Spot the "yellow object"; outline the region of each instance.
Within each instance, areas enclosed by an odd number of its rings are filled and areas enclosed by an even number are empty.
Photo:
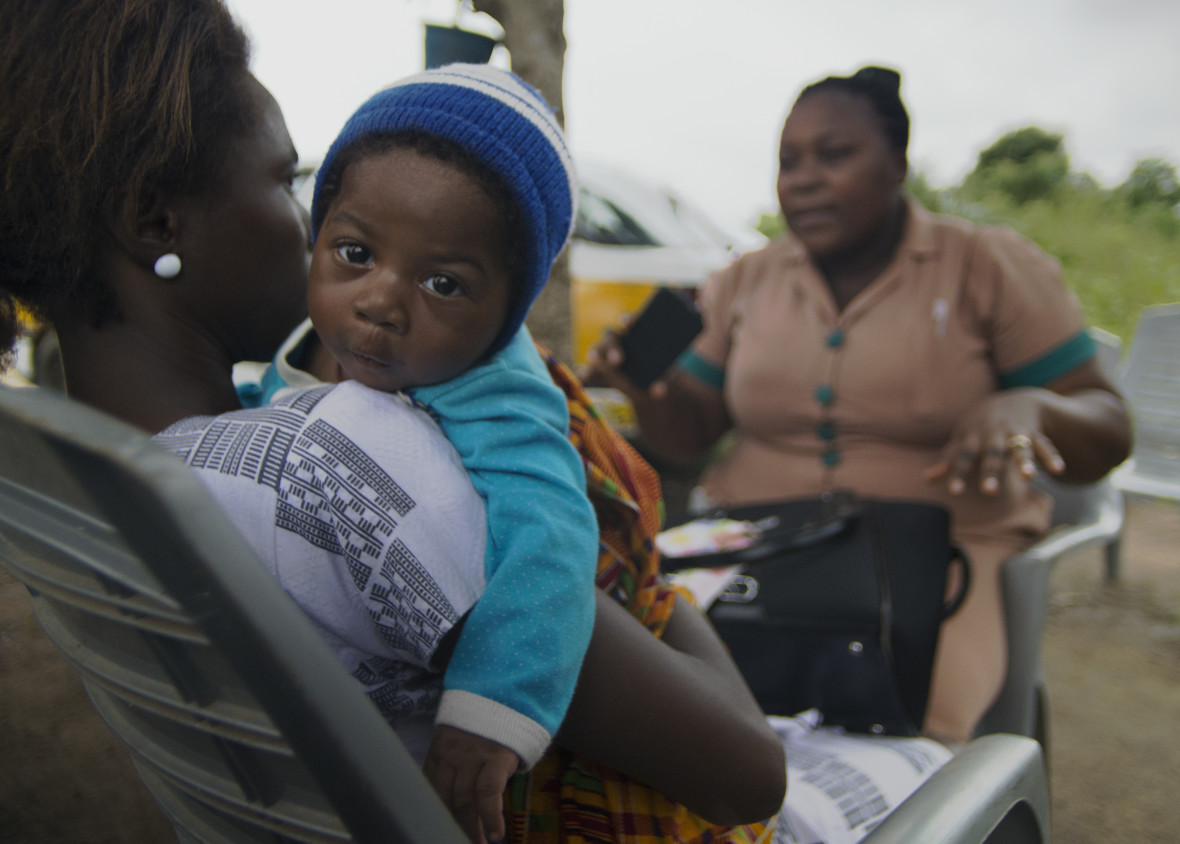
[[[18,303],[17,306],[17,317],[24,333],[32,333],[38,328],[40,324],[27,309]]]
[[[620,326],[620,318],[623,314],[637,312],[652,294],[658,285],[650,280],[604,280],[574,277],[571,281],[571,307],[574,341],[573,355],[576,366],[585,363],[586,353],[590,347],[599,340],[606,329]]]

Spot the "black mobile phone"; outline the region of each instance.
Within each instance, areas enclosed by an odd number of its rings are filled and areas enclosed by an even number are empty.
[[[645,388],[665,373],[672,364],[702,330],[702,318],[686,292],[660,287],[654,293],[620,339],[625,359],[618,369],[641,388]]]

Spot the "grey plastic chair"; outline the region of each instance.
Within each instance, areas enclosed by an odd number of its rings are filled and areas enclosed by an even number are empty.
[[[1115,486],[1128,493],[1180,501],[1180,303],[1147,307],[1141,314],[1126,357],[1118,370],[1118,384],[1130,406],[1135,430],[1135,438],[1131,457],[1113,473]]]
[[[1047,695],[1041,659],[1041,643],[1049,605],[1049,580],[1056,563],[1066,554],[1097,544],[1102,544],[1106,580],[1115,581],[1120,570],[1125,509],[1122,493],[1110,477],[1089,485],[1066,485],[1041,474],[1034,483],[1054,499],[1051,533],[1038,543],[1006,562],[1001,576],[1008,647],[1008,672],[1000,695],[982,720],[976,734],[1009,733],[1037,738],[1048,751],[1049,732]],[[1093,327],[1090,332],[1096,343],[1100,366],[1116,383],[1122,344],[1117,335]]]
[[[1049,807],[1050,801],[1042,752],[1038,744],[1029,738],[1011,735],[990,735],[975,739],[939,770],[862,841],[868,844],[969,844],[974,841],[989,844],[1025,844],[1029,842],[1048,844],[1051,840]]]
[[[78,670],[96,710],[129,750],[141,778],[185,842],[405,842],[413,844],[467,841],[395,734],[297,608],[254,557],[247,544],[188,469],[137,431],[60,395],[37,389],[0,388],[0,563],[29,589],[38,621],[63,656]]]
[[[1117,581],[1121,566],[1125,505],[1120,489],[1112,481],[1113,489],[1105,488],[1096,493],[1047,480],[1046,489],[1056,500],[1058,512],[1056,518],[1065,523],[1081,525],[1087,523],[1103,537],[1105,574],[1108,582]],[[1096,342],[1099,365],[1114,384],[1119,384],[1123,342],[1117,335],[1099,328],[1090,328],[1089,332]]]
[[[461,844],[466,840],[393,732],[319,638],[309,622],[254,557],[247,544],[190,470],[140,432],[53,392],[0,387],[0,564],[28,587],[39,622],[65,658],[78,670],[96,709],[129,750],[141,778],[185,842],[368,842],[420,844]],[[1049,809],[1041,750],[1034,740],[1017,736],[989,736],[974,742],[936,774],[864,840],[870,844],[901,842],[1049,842]]]
[[[1035,482],[1054,499],[1053,531],[1048,537],[1006,563],[1001,579],[1008,647],[1008,670],[1001,693],[982,720],[976,734],[1012,733],[1036,738],[1048,753],[1049,733],[1047,692],[1041,659],[1041,644],[1048,611],[1050,577],[1057,561],[1065,554],[1099,543],[1103,546],[1105,577],[1109,583],[1117,580],[1121,565],[1125,506],[1121,492],[1110,477],[1093,485],[1064,485],[1042,475]],[[1110,378],[1117,383],[1122,345],[1117,335],[1092,327],[1089,332],[1096,342],[1099,363]]]
[[[1112,578],[1117,571],[1124,520],[1124,509],[1121,493],[1108,478],[1091,485],[1064,485],[1041,476],[1037,481],[1055,500],[1052,531],[1043,539],[1025,551],[1006,561],[1002,574],[1002,590],[1008,646],[1008,667],[1005,682],[999,696],[982,719],[976,734],[1009,733],[1035,738],[1048,750],[1049,734],[1047,696],[1041,657],[1041,645],[1049,604],[1049,581],[1054,567],[1064,555],[1095,544],[1104,545],[1107,575]]]

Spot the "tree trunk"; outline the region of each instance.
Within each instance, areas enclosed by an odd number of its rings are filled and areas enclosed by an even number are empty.
[[[539,90],[556,113],[557,120],[564,127],[563,92],[563,72],[566,43],[564,32],[564,0],[473,0],[473,7],[495,19],[504,29],[504,44],[510,55],[512,71]],[[555,263],[548,283],[532,307],[527,323],[534,337],[567,364],[572,360],[572,332],[570,302],[570,280],[567,250]]]

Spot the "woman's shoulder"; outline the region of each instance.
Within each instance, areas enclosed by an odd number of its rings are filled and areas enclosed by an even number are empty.
[[[705,284],[712,289],[713,295],[730,300],[753,294],[762,283],[780,283],[783,272],[795,267],[804,267],[808,261],[806,250],[801,243],[788,232],[773,239],[758,249],[742,253],[727,265],[711,274]]]
[[[950,213],[929,211],[912,200],[911,211],[917,224],[919,239],[940,247],[969,245],[972,256],[995,259],[1005,256],[1036,256],[1047,257],[1043,250],[1032,240],[1009,225],[987,220],[976,220]]]
[[[809,260],[804,244],[788,231],[770,240],[759,248],[738,254],[730,264],[730,268],[739,268],[747,272],[755,272],[765,267],[786,264],[806,264]]]

